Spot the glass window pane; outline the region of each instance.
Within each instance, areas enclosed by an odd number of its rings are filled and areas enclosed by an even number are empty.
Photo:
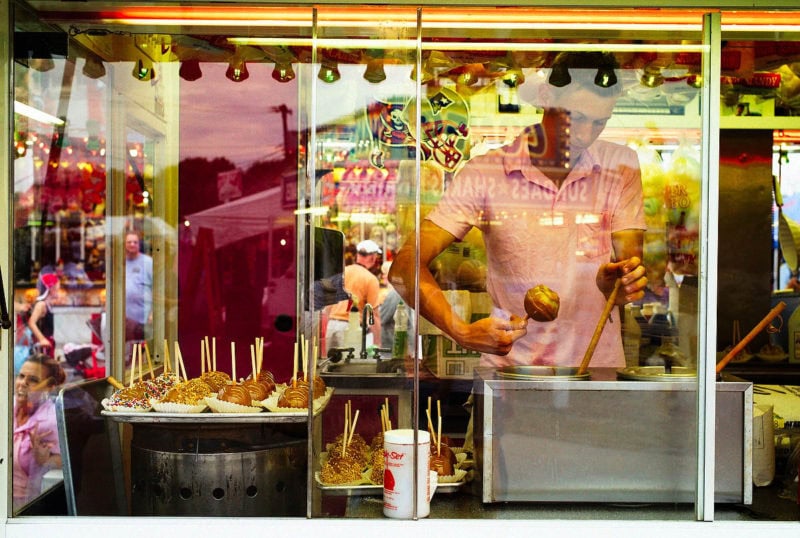
[[[335,391],[322,422],[322,444],[314,480],[321,492],[319,516],[383,517],[378,505],[362,504],[363,495],[381,495],[385,476],[383,441],[384,429],[413,428],[410,357],[413,352],[413,327],[397,328],[394,318],[401,298],[387,281],[387,272],[400,243],[408,237],[400,233],[400,219],[413,219],[415,179],[415,115],[416,84],[413,76],[416,53],[417,18],[415,9],[373,8],[345,14],[338,10],[319,9],[318,37],[312,83],[314,120],[311,139],[315,140],[315,225],[338,234],[339,244],[343,244],[344,267],[336,281],[338,293],[330,293],[330,299],[316,300],[312,317],[321,337],[322,376]],[[343,445],[359,453],[355,459],[341,459]],[[344,497],[356,483],[355,495]]]
[[[15,515],[70,513],[86,515],[384,518],[383,481],[400,493],[400,448],[384,450],[385,430],[419,430],[421,485],[429,486],[428,464],[439,472],[429,518],[626,519],[687,520],[695,519],[697,403],[696,368],[711,359],[698,350],[703,237],[700,221],[703,153],[702,12],[507,8],[213,5],[103,8],[35,2],[15,10],[13,233],[13,291],[18,322],[15,333],[13,494]],[[796,35],[781,27],[795,14],[723,15],[719,223],[719,269],[718,361],[780,300],[789,304],[786,312],[730,362],[717,386],[715,519],[795,518],[794,419],[776,422],[775,471],[770,486],[751,487],[767,480],[745,457],[751,447],[769,451],[773,434],[750,438],[751,417],[772,424],[762,407],[793,390],[772,385],[792,373],[796,297],[792,294],[794,197]],[[633,297],[607,302],[621,269],[607,263],[634,257],[648,282]],[[757,22],[772,17],[769,35],[727,25]],[[26,434],[41,417],[41,442]],[[167,396],[177,377],[195,380]],[[67,506],[51,507],[52,495],[64,495]],[[425,518],[429,503],[422,501],[415,514]],[[340,459],[344,447],[362,460]]]

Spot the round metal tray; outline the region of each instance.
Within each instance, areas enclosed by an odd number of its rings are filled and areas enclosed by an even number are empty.
[[[692,368],[677,366],[672,367],[670,373],[665,372],[664,366],[637,366],[635,367],[628,367],[617,370],[617,378],[621,380],[646,381],[694,381],[696,378],[696,369]]]
[[[590,375],[589,371],[579,375],[577,373],[578,368],[574,367],[542,366],[508,366],[500,368],[496,371],[496,377],[506,379],[521,380],[552,381],[575,380],[590,380]]]

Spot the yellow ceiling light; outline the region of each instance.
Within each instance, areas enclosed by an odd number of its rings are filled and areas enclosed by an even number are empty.
[[[241,82],[249,78],[249,73],[244,58],[237,47],[236,53],[234,53],[229,61],[229,65],[226,71],[226,77],[235,82]]]
[[[272,73],[272,78],[277,81],[284,83],[289,82],[294,79],[296,75],[290,62],[276,63]]]
[[[132,75],[135,79],[142,81],[149,81],[155,78],[155,71],[152,63],[149,59],[143,58],[139,58],[134,64]]]

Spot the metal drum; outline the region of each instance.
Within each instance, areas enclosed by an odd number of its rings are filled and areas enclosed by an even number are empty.
[[[147,428],[151,434],[137,430],[131,445],[132,493],[131,498],[132,514],[139,515],[184,516],[304,516],[306,512],[307,443],[305,438],[295,439],[280,435],[269,435],[266,442],[243,438],[241,425],[236,429],[188,432],[180,430],[166,431],[162,428]]]

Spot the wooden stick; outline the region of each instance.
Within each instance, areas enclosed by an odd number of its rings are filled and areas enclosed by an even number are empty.
[[[213,371],[217,371],[216,350],[216,336],[212,337],[212,369]]]
[[[201,348],[201,375],[205,374],[206,368],[206,363],[205,344],[204,340],[201,340],[200,344]]]
[[[612,309],[616,301],[616,298],[622,283],[621,279],[617,278],[613,289],[607,300],[599,321],[593,334],[586,352],[576,374],[581,375],[586,372],[590,361]]]
[[[261,372],[263,365],[263,337],[256,337],[257,363],[257,372]]]
[[[143,345],[145,351],[145,355],[149,370],[150,376],[150,380],[155,379],[154,370],[152,361],[151,356],[147,342],[144,342]]]
[[[186,373],[185,366],[180,348],[178,340],[175,343],[175,352],[177,364],[176,371],[180,372],[179,373],[179,379],[182,374],[184,380],[188,380],[188,377]]]
[[[204,336],[205,355],[205,359],[207,363],[205,367],[206,371],[212,371],[211,352],[208,335]]]
[[[427,414],[429,432],[430,432],[432,439],[435,445],[436,439],[436,434],[433,425],[431,417],[430,406],[426,411],[426,416]]]
[[[295,384],[297,376],[298,364],[298,344],[296,341],[294,344],[293,368],[293,373],[292,377],[293,385]]]
[[[165,373],[171,372],[171,366],[170,361],[171,361],[169,349],[168,341],[165,337],[163,344],[164,344],[164,369]]]
[[[344,425],[342,441],[343,451],[344,452],[347,446],[347,439],[349,431],[349,418],[348,414],[349,408],[348,409],[349,400],[345,405],[344,412]]]
[[[131,349],[132,354],[131,359],[131,371],[129,381],[129,385],[131,388],[134,384],[136,365],[136,359],[135,352],[136,348],[134,344]]]
[[[307,372],[310,368],[309,363],[309,340],[305,339],[304,335],[301,335],[303,346],[303,377],[304,381],[308,380],[307,376]]]
[[[250,347],[251,365],[251,378],[255,380],[256,378],[257,373],[256,366],[255,349],[255,345],[251,343]]]
[[[356,426],[359,416],[359,410],[356,410],[353,420],[348,440],[348,447],[352,439],[355,432]]]
[[[179,346],[177,339],[174,343],[174,357],[173,362],[175,374],[180,382],[181,375],[179,361],[177,353]]]
[[[142,347],[140,342],[135,345],[137,346],[138,366],[139,371],[138,372],[138,382],[141,383],[143,379],[143,368]]]
[[[236,369],[236,361],[235,342],[231,340],[231,369],[233,382],[235,383],[237,382]]]
[[[720,373],[725,366],[760,332],[766,328],[772,320],[780,314],[786,307],[786,303],[782,301],[771,309],[767,315],[741,340],[730,350],[716,366],[716,373]]]
[[[390,411],[388,407],[383,407],[385,423],[386,423],[386,431],[390,431],[392,428],[391,420],[390,415]]]
[[[442,418],[440,400],[437,400],[438,427],[437,432],[437,440],[436,444],[437,448],[437,455],[441,455],[441,440]]]

